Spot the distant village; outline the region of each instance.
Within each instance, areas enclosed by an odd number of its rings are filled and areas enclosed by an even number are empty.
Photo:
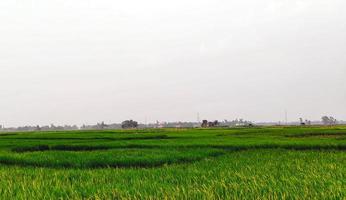
[[[346,124],[346,121],[337,120],[333,117],[329,116],[323,116],[320,121],[311,121],[306,119],[300,118],[299,121],[293,122],[281,122],[283,121],[275,122],[257,122],[255,123],[244,119],[226,120],[221,121],[215,120],[213,121],[203,120],[200,122],[161,122],[157,121],[154,123],[139,123],[133,120],[127,120],[121,123],[115,123],[107,124],[103,122],[97,123],[93,125],[84,125],[80,126],[74,125],[54,125],[54,124],[42,126],[38,125],[34,126],[8,127],[0,124],[0,131],[4,132],[21,131],[52,131],[75,130],[100,130],[107,129],[109,130],[139,128],[139,129],[152,128],[193,128],[228,127],[241,127],[264,126],[300,126],[323,125],[327,125]]]

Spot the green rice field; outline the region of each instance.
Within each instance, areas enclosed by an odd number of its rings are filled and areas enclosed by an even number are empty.
[[[317,126],[307,127],[279,127],[268,127],[196,129],[173,129],[115,130],[36,132],[18,132],[0,133],[0,199],[187,199],[346,199],[346,126],[321,127]]]

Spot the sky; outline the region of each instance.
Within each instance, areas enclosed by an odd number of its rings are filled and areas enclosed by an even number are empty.
[[[93,124],[103,121],[110,123],[131,119],[141,122],[168,121],[197,121],[197,112],[201,119],[217,120],[241,118],[257,122],[270,121],[284,121],[286,109],[289,121],[298,121],[299,117],[318,121],[322,115],[329,115],[339,119],[346,119],[346,0],[340,0],[177,0],[173,1],[159,0],[131,0],[125,1],[103,0],[0,0],[0,124],[7,126],[63,124]]]

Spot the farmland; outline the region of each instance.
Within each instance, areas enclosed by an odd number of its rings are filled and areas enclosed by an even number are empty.
[[[0,133],[0,199],[7,199],[346,199],[346,126],[320,127],[262,127],[240,128],[188,129],[103,130],[93,131],[27,132]]]

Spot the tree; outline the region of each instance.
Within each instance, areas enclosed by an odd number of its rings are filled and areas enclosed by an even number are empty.
[[[203,128],[210,127],[214,127],[219,125],[219,123],[216,119],[214,122],[208,122],[208,120],[203,120],[201,127],[205,127]]]
[[[208,127],[208,121],[207,120],[203,120],[202,123],[201,127],[205,128]]]
[[[123,124],[121,125],[123,129],[127,129],[136,128],[138,127],[138,122],[137,122],[133,120],[127,120],[121,123]]]
[[[300,120],[300,125],[304,126],[305,125],[306,125],[303,120],[302,118],[298,119]]]
[[[218,120],[215,120],[214,122],[214,126],[219,126],[219,124],[220,124]]]
[[[326,125],[333,125],[337,124],[337,120],[333,117],[332,116],[328,117],[329,116],[323,116],[322,119],[323,124]]]
[[[109,125],[107,125],[102,121],[101,123],[97,123],[96,128],[99,129],[103,129],[107,127]]]

